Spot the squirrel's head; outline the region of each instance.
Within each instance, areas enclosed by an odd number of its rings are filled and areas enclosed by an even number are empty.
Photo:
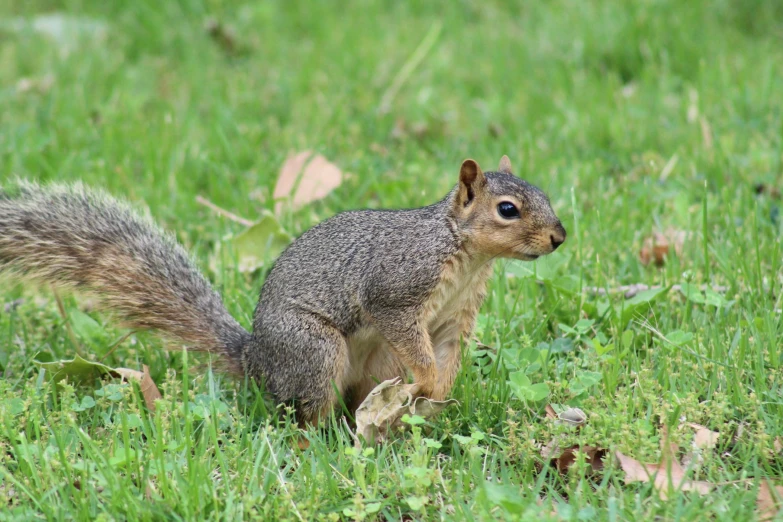
[[[453,202],[453,216],[465,240],[465,245],[471,252],[494,257],[504,257],[525,260],[533,260],[540,256],[551,253],[566,240],[566,231],[551,207],[549,199],[544,192],[512,174],[510,160],[504,155],[496,172],[483,173],[476,160],[468,159],[462,163],[458,185]]]

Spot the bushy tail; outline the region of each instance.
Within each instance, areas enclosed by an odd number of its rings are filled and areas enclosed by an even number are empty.
[[[132,328],[159,329],[164,335],[183,342],[193,349],[215,352],[226,356],[223,362],[240,371],[241,349],[250,336],[226,310],[221,299],[193,264],[185,250],[151,222],[103,193],[85,190],[81,185],[41,187],[30,183],[20,183],[0,193],[0,271],[89,292],[99,297],[106,308],[116,313]]]

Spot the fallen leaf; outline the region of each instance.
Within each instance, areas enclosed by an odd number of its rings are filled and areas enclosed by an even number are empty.
[[[291,242],[293,238],[286,232],[276,218],[270,212],[265,212],[261,219],[229,240],[236,252],[239,271],[245,273],[252,272],[262,267],[266,261],[276,259]]]
[[[555,436],[548,444],[541,449],[542,458],[552,461],[560,473],[566,473],[575,461],[577,452],[585,453],[588,461],[593,471],[603,470],[603,457],[608,453],[606,449],[588,445],[573,445],[562,450],[560,444],[563,436]],[[578,408],[566,408],[559,413],[550,405],[546,406],[547,417],[554,420],[556,424],[566,425],[578,429],[586,422],[587,417],[584,411]]]
[[[652,261],[658,266],[662,266],[666,258],[673,253],[678,257],[682,256],[684,243],[688,239],[689,233],[685,231],[673,229],[668,229],[664,232],[655,232],[652,236],[645,239],[639,254],[640,261],[646,266]]]
[[[773,448],[776,453],[783,453],[783,437],[778,437],[774,440],[773,444]]]
[[[162,397],[156,385],[150,376],[148,366],[143,364],[143,371],[134,370],[126,368],[113,368],[97,362],[85,360],[77,354],[71,361],[41,362],[33,361],[38,366],[51,374],[50,379],[57,383],[67,377],[71,382],[80,383],[97,380],[106,375],[117,377],[130,381],[138,382],[146,405],[151,411],[155,411],[155,400]]]
[[[708,429],[704,426],[694,423],[687,423],[688,426],[696,430],[693,443],[696,448],[703,449],[710,449],[715,447],[719,437],[719,433]]]
[[[459,402],[453,399],[445,401],[436,401],[423,397],[413,398],[412,391],[416,384],[403,384],[399,377],[381,383],[374,388],[357,409],[355,414],[357,442],[360,434],[367,442],[374,443],[385,439],[391,430],[405,428],[405,424],[400,421],[404,414],[415,415],[425,418],[432,417],[438,414],[446,408]]]
[[[274,200],[289,200],[292,209],[299,208],[306,204],[323,198],[342,183],[343,173],[338,167],[319,154],[313,155],[312,151],[307,150],[290,156],[286,159],[281,169],[273,195]],[[285,201],[277,201],[274,211],[279,214],[284,205]]]
[[[673,462],[671,467],[668,471],[662,464],[644,464],[619,452],[614,452],[620,462],[622,469],[626,472],[625,483],[638,482],[652,482],[660,497],[665,500],[671,490],[694,491],[702,495],[707,494],[714,486],[709,482],[685,480],[685,472],[677,462]]]
[[[777,486],[771,487],[768,481],[762,481],[758,491],[757,502],[757,512],[759,517],[759,521],[768,521],[773,520],[779,514],[783,513],[783,486]]]
[[[553,461],[559,472],[566,472],[575,460],[577,451],[586,453],[590,464],[594,471],[602,469],[603,465],[602,459],[605,455],[607,450],[588,445],[574,445],[564,449],[560,447],[562,436],[555,436],[548,444],[541,449],[542,458]],[[547,418],[553,419],[555,423],[578,429],[586,422],[587,417],[584,411],[578,408],[566,408],[559,413],[550,405],[546,406]]]
[[[155,400],[159,399],[162,397],[155,383],[152,379],[149,373],[149,369],[147,365],[143,365],[143,371],[132,370],[125,368],[116,368],[113,372],[128,380],[133,380],[139,383],[140,390],[147,406],[151,411],[155,412]]]
[[[710,430],[704,426],[694,423],[689,423],[685,424],[696,432],[692,443],[692,450],[684,456],[682,460],[682,465],[695,470],[699,469],[704,462],[704,457],[703,450],[713,449],[717,444],[719,433]]]
[[[587,445],[585,446],[573,446],[564,450],[559,456],[554,459],[558,471],[562,473],[566,473],[570,467],[575,463],[577,452],[584,453],[587,457],[587,461],[595,473],[603,469],[603,459],[607,453],[606,449]]]
[[[714,485],[708,482],[687,480],[685,470],[676,459],[677,445],[669,443],[668,430],[664,425],[661,441],[661,462],[657,464],[645,464],[625,455],[618,451],[614,454],[619,460],[623,470],[626,474],[625,483],[638,482],[648,482],[653,484],[661,499],[665,500],[671,491],[693,491],[701,495],[705,495],[713,489]]]
[[[42,362],[34,361],[35,364],[47,371],[51,374],[51,379],[55,382],[59,382],[67,377],[70,382],[79,383],[97,380],[106,375],[112,375],[113,369],[101,363],[86,360],[75,354],[74,359],[63,361]]]

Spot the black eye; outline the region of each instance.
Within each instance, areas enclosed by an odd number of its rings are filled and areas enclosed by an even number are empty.
[[[500,216],[506,219],[512,219],[521,217],[519,211],[514,204],[506,201],[502,202],[497,205],[497,209]]]

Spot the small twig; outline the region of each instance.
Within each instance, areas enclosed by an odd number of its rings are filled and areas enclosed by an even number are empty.
[[[381,102],[378,109],[380,113],[388,113],[392,103],[398,92],[413,72],[419,65],[436,42],[442,28],[442,23],[439,21],[435,21],[419,45],[405,63],[395,77],[391,84],[382,97]]]
[[[79,356],[83,355],[80,344],[77,339],[71,327],[68,316],[61,298],[56,289],[53,286],[52,289],[58,308],[60,314],[64,320],[64,324],[68,335],[71,341],[74,346],[76,351]]]
[[[651,289],[659,289],[662,285],[657,285],[649,286],[645,284],[637,283],[639,284],[625,285],[614,288],[607,289],[600,287],[585,287],[584,291],[591,295],[604,296],[608,294],[623,294],[626,299],[632,298],[641,292]],[[709,289],[718,293],[724,293],[728,291],[728,287],[724,286],[719,286],[701,285],[699,290],[704,290]],[[671,287],[676,291],[680,290],[681,285],[676,284]]]
[[[209,208],[218,214],[228,219],[248,227],[252,226],[254,223],[251,221],[236,215],[218,206],[206,199],[199,195],[195,199],[197,203],[201,204]]]

